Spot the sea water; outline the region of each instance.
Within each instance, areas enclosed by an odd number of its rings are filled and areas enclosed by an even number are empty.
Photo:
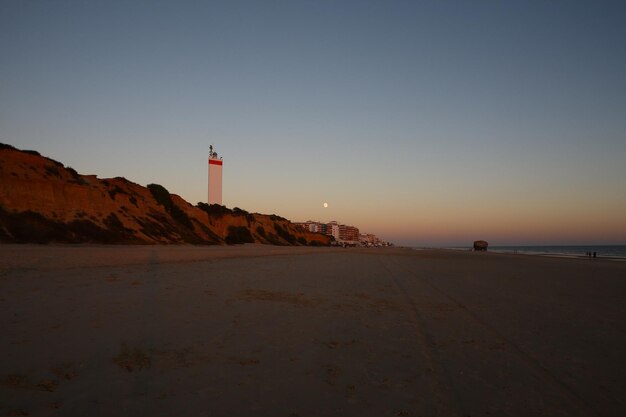
[[[508,253],[519,253],[526,254],[547,255],[580,256],[584,257],[588,253],[592,254],[595,252],[597,257],[608,258],[616,258],[626,260],[626,245],[581,245],[577,246],[497,246],[489,247],[489,251]]]
[[[626,245],[555,245],[551,246],[544,245],[540,246],[488,246],[488,252],[509,253],[517,253],[527,255],[562,256],[567,257],[586,257],[588,253],[596,253],[596,257],[601,258],[608,258],[626,261]],[[464,250],[462,251],[473,250],[468,246],[462,247],[456,246],[443,248],[443,249]],[[428,249],[427,248],[415,248],[413,249]]]
[[[618,260],[626,260],[626,245],[588,245],[566,246],[554,245],[552,246],[489,246],[487,251],[503,253],[513,253],[539,255],[577,257],[585,257],[588,252],[592,254],[595,252],[597,257],[602,258],[610,258]],[[449,249],[466,250],[471,250],[470,247],[461,248],[456,247]]]

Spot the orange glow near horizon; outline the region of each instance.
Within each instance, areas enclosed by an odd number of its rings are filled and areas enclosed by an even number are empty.
[[[387,239],[408,242],[413,241],[431,245],[469,242],[479,239],[484,239],[494,243],[507,244],[523,243],[532,244],[577,244],[598,242],[603,243],[626,244],[626,221],[621,213],[614,212],[610,213],[598,210],[579,213],[575,211],[546,211],[542,212],[517,210],[515,212],[493,209],[485,213],[481,213],[476,210],[441,210],[437,212],[427,212],[415,213],[414,217],[404,216],[395,216],[379,223],[371,222],[368,227]]]
[[[419,245],[463,244],[478,239],[484,239],[495,244],[576,244],[593,243],[626,244],[626,217],[622,208],[626,208],[626,204],[620,196],[612,202],[593,200],[576,201],[572,199],[542,198],[531,199],[526,195],[528,201],[503,201],[499,203],[477,204],[480,199],[425,201],[418,202],[405,199],[405,203],[394,205],[391,199],[376,206],[360,202],[361,210],[353,210],[349,207],[327,210],[327,217],[322,213],[309,215],[305,218],[291,215],[296,220],[318,220],[325,221],[336,220],[359,227],[362,232],[374,233],[387,240],[401,242],[414,242]]]

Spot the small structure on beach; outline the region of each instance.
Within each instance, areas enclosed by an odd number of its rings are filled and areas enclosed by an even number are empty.
[[[488,246],[488,242],[483,240],[478,240],[473,242],[473,247],[474,251],[487,251]]]

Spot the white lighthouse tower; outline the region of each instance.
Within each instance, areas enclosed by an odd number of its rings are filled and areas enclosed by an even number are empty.
[[[223,162],[221,156],[219,159],[217,152],[213,152],[213,145],[210,145],[210,151],[208,161],[208,204],[217,204],[222,205],[222,168]]]

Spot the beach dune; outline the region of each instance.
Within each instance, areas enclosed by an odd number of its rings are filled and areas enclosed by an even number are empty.
[[[626,327],[626,263],[586,259],[561,259],[516,255],[394,248],[364,249],[249,246],[230,247],[162,246],[62,246],[2,245],[0,253],[0,415],[191,416],[626,416]]]

